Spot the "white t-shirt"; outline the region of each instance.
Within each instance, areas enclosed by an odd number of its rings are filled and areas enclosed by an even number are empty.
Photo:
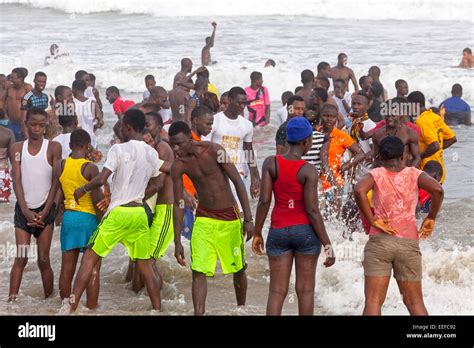
[[[357,166],[355,178],[357,183],[365,174],[369,172],[372,167],[372,163],[366,163],[365,161],[361,161]],[[372,141],[372,139],[364,140],[359,139],[359,145],[364,153],[368,153],[371,149]],[[363,121],[363,131],[367,133],[371,130],[376,127],[376,123],[375,123],[370,119],[365,120],[367,121]]]
[[[96,100],[95,96],[93,92],[93,88],[92,86],[88,86],[84,92],[84,94],[87,98],[91,98],[92,100],[96,101]]]
[[[351,107],[352,94],[350,92],[346,92],[343,99],[338,98],[334,94],[333,98],[337,105],[339,112],[345,117],[347,117],[349,114],[344,107],[343,102],[341,101],[345,100],[349,107]]]
[[[146,89],[143,93],[143,99],[144,101],[148,99],[150,97],[150,93],[148,89]]]
[[[234,120],[227,117],[223,112],[214,115],[214,122],[209,137],[211,141],[221,145],[224,148],[239,172],[244,174],[248,173],[247,159],[250,159],[250,154],[247,156],[244,155],[243,146],[243,142],[252,142],[253,136],[253,126],[250,121],[239,115],[237,119]]]
[[[163,122],[164,123],[168,122],[171,118],[171,109],[160,109],[158,113],[161,115]]]
[[[64,134],[60,134],[53,139],[53,141],[55,141],[61,144],[62,150],[62,159],[65,159],[70,156],[69,155],[71,152],[70,146],[69,145],[70,141],[71,133],[68,133]]]
[[[131,140],[127,142],[113,145],[109,150],[106,162],[103,166],[113,172],[113,178],[111,188],[111,201],[107,211],[106,215],[115,207],[132,202],[142,203],[146,188],[150,179],[159,175],[159,170],[164,162],[159,159],[157,151],[142,141]]]
[[[277,116],[277,121],[279,126],[280,125],[284,122],[286,121],[288,114],[287,107],[285,106],[281,106],[276,112]]]

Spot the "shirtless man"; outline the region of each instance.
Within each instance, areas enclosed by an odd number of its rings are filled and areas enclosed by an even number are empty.
[[[355,75],[352,69],[347,67],[347,62],[348,56],[344,53],[340,53],[338,56],[338,64],[331,68],[331,77],[334,81],[337,79],[343,79],[346,84],[347,90],[349,90],[349,80],[351,80],[354,86],[354,91],[358,91],[359,89]]]
[[[194,89],[194,84],[192,78],[195,75],[205,70],[204,66],[199,67],[199,68],[192,72],[193,63],[190,58],[183,58],[181,61],[181,70],[175,75],[173,83],[173,89],[179,86],[185,87],[189,89]]]
[[[474,66],[474,58],[472,54],[472,50],[469,48],[465,48],[463,51],[463,56],[461,61],[459,65],[459,67],[464,68],[473,68]]]
[[[196,218],[191,239],[192,248],[191,267],[193,274],[192,294],[195,314],[202,316],[205,312],[205,304],[207,292],[207,276],[213,276],[218,254],[222,269],[225,274],[233,274],[236,297],[238,306],[245,305],[247,284],[244,241],[242,231],[247,237],[247,241],[252,237],[254,226],[247,193],[244,185],[236,168],[231,161],[223,147],[215,143],[205,141],[199,142],[192,140],[191,131],[188,125],[183,122],[174,122],[169,130],[171,144],[178,158],[173,163],[171,170],[174,192],[174,211],[173,218],[175,234],[175,257],[180,265],[185,266],[184,248],[181,242],[181,228],[185,206],[184,202],[182,174],[188,175],[195,186],[199,197],[199,203],[196,213]],[[241,219],[234,197],[231,191],[229,179],[235,187],[244,213],[243,232]]]
[[[169,100],[170,106],[172,113],[172,120],[175,121],[181,120],[184,121],[185,119],[186,107],[185,109],[186,101],[186,97],[189,96],[190,89],[184,85],[180,85],[175,88],[169,92]],[[194,85],[191,79],[189,79],[188,82]]]
[[[381,103],[387,100],[388,99],[388,95],[387,91],[383,86],[383,85],[380,80],[381,69],[377,66],[371,66],[368,71],[368,76],[372,77],[373,81],[373,82],[377,82],[381,84],[383,89],[383,94],[382,94],[379,99]]]
[[[214,41],[216,29],[217,25],[216,22],[212,22],[213,30],[211,36],[205,38],[206,45],[203,47],[202,52],[201,58],[202,66],[206,66],[211,64],[215,64],[216,62],[211,60],[211,57],[210,50],[214,45]]]
[[[173,184],[169,173],[162,173],[163,179],[163,184],[158,191],[158,196],[156,202],[155,214],[152,225],[150,229],[151,235],[150,241],[153,250],[151,254],[154,259],[158,259],[159,257],[163,256],[174,237],[173,226],[171,222],[173,214]],[[161,138],[160,135],[163,125],[163,121],[160,115],[156,113],[146,113],[146,128],[150,133],[154,140],[155,145],[155,149],[158,153],[160,159],[164,161],[173,162],[175,157],[173,151],[168,143]]]
[[[25,94],[32,90],[32,86],[24,81],[28,73],[25,68],[13,68],[11,75],[12,86],[7,90],[7,96],[5,105],[5,109],[9,120],[8,126],[13,132],[17,141],[22,141],[27,137],[27,133],[24,124],[23,114],[21,108],[22,100]]]
[[[391,99],[391,105],[390,112],[385,117],[386,125],[375,131],[372,137],[373,143],[374,159],[373,168],[380,166],[379,149],[381,141],[388,136],[395,136],[401,139],[404,146],[403,163],[404,166],[417,167],[421,159],[420,154],[418,137],[417,133],[403,122],[403,118],[407,117],[406,113],[404,113],[403,102]]]
[[[311,103],[313,88],[314,78],[315,80],[314,74],[311,70],[307,69],[301,72],[301,81],[303,84],[303,89],[300,90],[296,95],[300,96],[303,98],[306,105],[310,105]]]

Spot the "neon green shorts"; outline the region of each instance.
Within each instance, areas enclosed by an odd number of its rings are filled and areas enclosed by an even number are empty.
[[[191,238],[191,270],[203,273],[209,277],[214,276],[217,258],[219,257],[222,269],[224,274],[236,273],[243,269],[245,265],[245,251],[242,230],[242,224],[240,219],[229,221],[220,220],[204,217],[197,217],[195,221]]]
[[[157,259],[163,256],[174,238],[173,217],[173,204],[160,204],[156,205],[155,212],[152,225],[150,229],[150,254],[152,258]]]
[[[98,255],[102,257],[106,257],[116,244],[121,243],[125,246],[128,251],[129,256],[132,260],[139,259],[150,259],[149,246],[149,231],[147,215],[143,207],[125,207],[119,206],[112,209],[107,216],[103,219],[87,244],[92,245],[92,250]]]

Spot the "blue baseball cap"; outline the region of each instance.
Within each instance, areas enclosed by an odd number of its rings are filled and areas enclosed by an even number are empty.
[[[309,122],[306,118],[301,116],[298,116],[291,119],[288,123],[286,127],[287,135],[287,141],[292,142],[298,142],[303,140],[312,135],[313,130]]]

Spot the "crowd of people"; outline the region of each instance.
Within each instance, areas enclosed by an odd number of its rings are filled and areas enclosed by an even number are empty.
[[[28,70],[20,67],[13,69],[10,76],[0,75],[0,200],[8,203],[12,184],[16,198],[14,215],[15,235],[18,251],[10,275],[9,301],[16,302],[28,255],[20,252],[35,236],[38,248],[38,263],[46,298],[54,292],[54,278],[49,257],[54,224],[59,225],[62,257],[59,284],[60,298],[69,302],[71,311],[76,310],[85,289],[87,294],[86,307],[93,309],[98,305],[101,261],[120,242],[127,249],[130,261],[127,277],[136,292],[146,287],[153,309],[161,309],[162,277],[155,261],[164,255],[173,241],[177,263],[187,265],[182,238],[190,239],[190,262],[194,310],[197,315],[205,314],[207,278],[214,276],[218,258],[224,274],[232,274],[238,306],[246,304],[247,287],[245,242],[253,238],[252,249],[257,255],[268,254],[270,277],[267,315],[280,315],[288,291],[292,267],[295,262],[298,309],[301,315],[313,315],[316,267],[320,252],[325,251],[325,268],[334,265],[336,258],[325,224],[331,216],[345,223],[348,237],[362,225],[369,237],[364,253],[365,297],[364,315],[380,315],[392,270],[410,315],[427,315],[421,288],[421,256],[418,240],[431,236],[442,201],[446,171],[442,152],[456,142],[456,136],[445,122],[454,120],[470,124],[470,108],[462,99],[462,86],[454,84],[451,97],[438,108],[429,107],[421,91],[409,92],[407,80],[395,81],[397,95],[390,99],[381,81],[381,69],[374,65],[359,80],[347,65],[348,55],[340,53],[333,68],[326,62],[318,63],[316,76],[309,68],[301,72],[301,86],[281,94],[282,105],[274,116],[271,112],[269,90],[264,85],[262,72],[253,71],[247,88],[236,86],[220,95],[205,66],[211,64],[210,48],[214,45],[217,23],[212,23],[213,31],[202,51],[202,65],[194,71],[191,59],[183,58],[171,91],[159,86],[153,75],[146,75],[143,101],[136,102],[122,97],[118,86],[107,87],[105,94],[115,113],[114,138],[100,170],[101,153],[97,149],[96,131],[104,126],[103,104],[93,74],[80,70],[75,73],[73,82],[55,87],[54,97],[44,93],[48,78],[44,72],[36,72],[32,86],[25,82]],[[275,138],[276,154],[264,159],[262,168],[258,168],[253,143],[253,134],[269,124],[273,116],[280,125]],[[264,241],[263,230],[273,196],[275,200],[268,235]],[[428,213],[419,229],[415,223],[418,211]],[[259,198],[256,214],[251,211],[250,198]],[[83,257],[77,272],[78,257],[82,251]],[[265,66],[275,66],[273,59]],[[468,119],[458,113],[469,113]]]

